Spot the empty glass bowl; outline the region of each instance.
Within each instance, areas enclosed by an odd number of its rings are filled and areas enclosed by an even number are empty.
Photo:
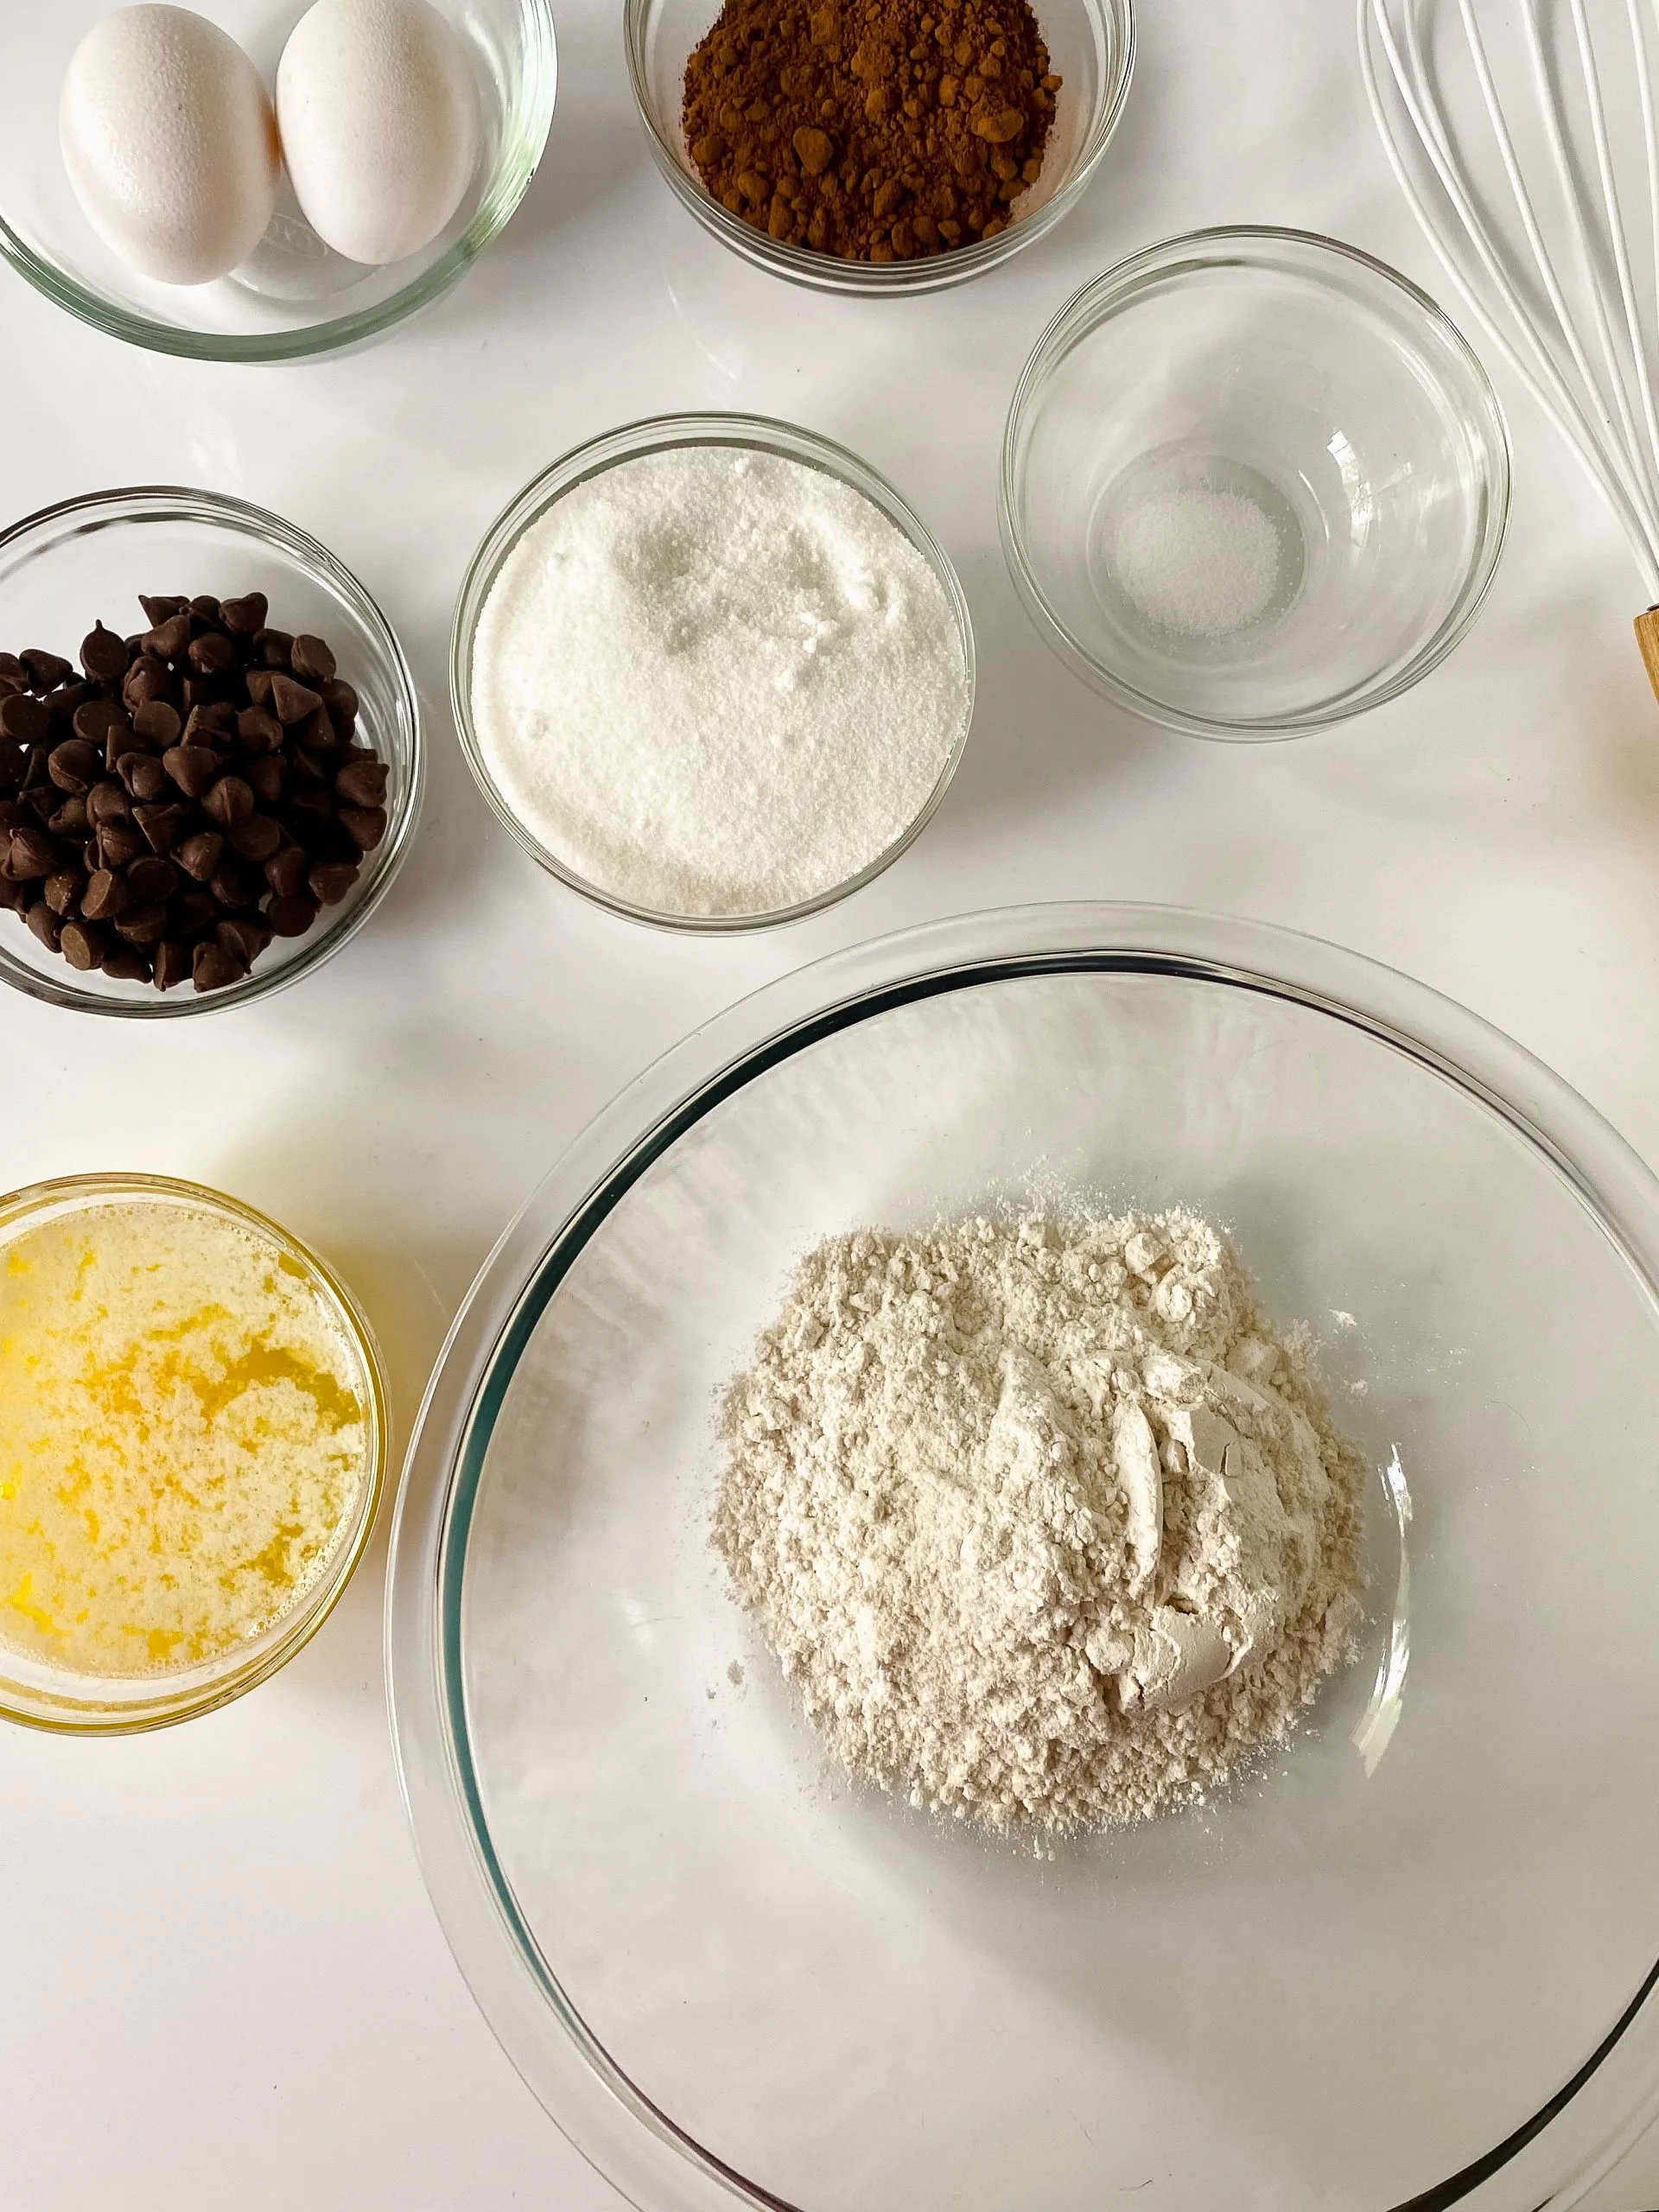
[[[719,0],[626,0],[625,37],[632,88],[652,158],[679,200],[715,237],[747,260],[785,278],[817,289],[891,296],[942,289],[996,266],[1052,227],[1073,206],[1095,173],[1123,111],[1134,66],[1135,31],[1132,0],[1038,0],[1035,14],[1054,69],[1064,80],[1039,180],[1014,207],[1014,220],[995,238],[946,252],[886,264],[850,262],[775,240],[731,213],[708,192],[690,160],[680,123],[686,61],[719,15]]]
[[[147,1210],[147,1217],[178,1211],[215,1218],[250,1238],[290,1281],[302,1282],[325,1340],[333,1342],[332,1373],[310,1388],[349,1390],[363,1435],[360,1476],[345,1512],[308,1581],[282,1613],[260,1630],[206,1661],[159,1666],[149,1672],[117,1675],[42,1659],[0,1637],[0,1717],[56,1732],[108,1735],[155,1728],[209,1712],[266,1680],[311,1639],[341,1596],[368,1543],[382,1487],[389,1445],[387,1400],[373,1333],[349,1291],[321,1259],[273,1222],[238,1200],[194,1184],[143,1174],[113,1173],[68,1178],[36,1185],[0,1198],[0,1266],[19,1238],[67,1219],[95,1236],[98,1216],[105,1210]],[[110,1406],[119,1412],[121,1377],[105,1373]],[[156,1543],[162,1545],[165,1516],[157,1516]],[[0,1599],[28,1595],[0,1585]],[[251,1384],[275,1377],[245,1376]]]
[[[1332,724],[1400,694],[1452,651],[1484,600],[1503,541],[1510,493],[1509,444],[1498,404],[1480,364],[1438,306],[1391,270],[1338,242],[1286,231],[1227,229],[1182,238],[1137,254],[1082,290],[1039,339],[1014,397],[1004,445],[999,516],[1014,583],[1044,636],[1087,683],[1147,719],[1198,734],[1245,740],[1290,736]]]
[[[505,827],[542,868],[594,903],[636,921],[693,933],[721,934],[775,926],[804,918],[849,896],[885,871],[918,838],[941,804],[958,767],[972,723],[975,658],[970,618],[958,578],[947,554],[893,487],[849,451],[810,430],[771,418],[708,413],[651,418],[606,433],[569,453],[530,482],[493,524],[473,558],[458,601],[452,637],[450,697],[467,760],[482,794]],[[542,841],[491,769],[478,736],[472,702],[480,619],[498,577],[521,537],[563,497],[606,470],[645,455],[708,445],[772,455],[823,472],[868,500],[893,524],[931,568],[953,614],[962,657],[963,703],[959,731],[933,787],[900,836],[855,874],[791,906],[765,912],[687,913],[646,906],[587,879]],[[757,818],[756,836],[765,836],[766,825]]]
[[[484,129],[479,167],[468,192],[446,230],[423,251],[394,264],[368,269],[327,249],[305,220],[286,181],[268,234],[251,260],[227,277],[200,288],[162,285],[136,274],[108,250],[89,226],[70,186],[58,143],[59,95],[67,64],[86,31],[111,11],[106,0],[0,0],[0,40],[7,61],[0,78],[0,252],[48,299],[115,337],[161,352],[200,359],[282,362],[368,341],[438,296],[455,283],[511,218],[534,175],[547,139],[556,84],[550,0],[435,0],[461,35],[473,63]],[[270,0],[213,0],[212,20],[245,48],[270,89],[283,43],[303,7]]]
[[[1097,2212],[1141,2192],[1169,2212],[1532,2211],[1593,2164],[1659,2087],[1659,2018],[1640,2001],[1659,1975],[1659,1666],[1654,1660],[1652,1561],[1659,1549],[1659,1185],[1590,1109],[1513,1045],[1419,985],[1311,939],[1168,910],[1085,906],[988,914],[907,933],[810,967],[709,1024],[638,1081],[575,1142],[489,1261],[444,1354],[411,1454],[393,1541],[388,1655],[401,1764],[425,1875],[453,1948],[491,2024],[550,2111],[641,2209]],[[829,1762],[775,1662],[734,1604],[709,1540],[719,1395],[778,1308],[795,1261],[828,1233],[1075,1201],[1200,1207],[1229,1228],[1276,1319],[1315,1331],[1338,1419],[1371,1462],[1370,1584],[1362,1649],[1277,1754],[1198,1808],[1051,1847],[988,1839],[853,1783]]]
[[[242,501],[200,490],[156,486],[98,492],[39,512],[0,532],[0,650],[14,652],[37,646],[73,659],[96,619],[124,635],[147,626],[138,594],[267,595],[273,626],[322,637],[335,651],[340,675],[359,696],[359,736],[388,764],[387,830],[340,903],[323,908],[305,936],[275,939],[242,981],[200,995],[186,982],[164,994],[151,985],[75,969],[34,938],[21,915],[0,912],[0,981],[54,1006],[123,1018],[178,1018],[247,1003],[289,985],[330,957],[367,919],[389,887],[413,839],[424,780],[424,753],[413,680],[395,633],[361,583],[314,538],[276,515]]]

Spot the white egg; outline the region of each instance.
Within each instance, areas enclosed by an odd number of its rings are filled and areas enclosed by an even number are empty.
[[[226,275],[253,252],[271,219],[280,170],[275,119],[258,74],[245,52],[219,28],[189,10],[167,5],[138,5],[109,16],[89,32],[71,58],[59,105],[61,151],[72,185],[92,227],[115,254],[146,276],[177,285],[198,285]]]
[[[377,264],[400,260],[428,245],[450,223],[472,180],[479,157],[480,130],[477,90],[465,48],[449,22],[425,0],[316,0],[289,36],[277,72],[276,111],[290,179],[307,219],[327,245],[353,261]]]

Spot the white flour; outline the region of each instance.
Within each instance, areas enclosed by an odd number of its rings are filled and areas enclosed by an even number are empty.
[[[969,687],[951,602],[925,559],[869,499],[819,470],[783,457],[706,444],[634,457],[577,486],[524,532],[503,563],[478,626],[471,705],[480,750],[506,804],[549,854],[594,887],[656,912],[709,917],[772,913],[835,889],[899,841],[934,791],[963,731]]]
[[[830,1240],[809,1256],[723,1409],[728,1460],[716,1497],[713,1535],[741,1603],[752,1611],[835,1751],[855,1773],[965,1818],[1056,1827],[1128,1820],[1199,1796],[1255,1748],[1281,1738],[1349,1649],[1357,1615],[1363,1460],[1331,1423],[1305,1338],[1274,1334],[1230,1249],[1198,1217],[1178,1211],[1071,1224],[974,1221],[919,1235],[858,1234]]]

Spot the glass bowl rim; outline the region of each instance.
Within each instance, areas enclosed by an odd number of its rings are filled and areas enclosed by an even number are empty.
[[[744,2204],[790,2212],[690,2138],[622,2072],[568,1999],[522,1917],[493,1845],[468,1742],[461,1615],[467,1541],[488,1439],[518,1358],[564,1272],[617,1198],[705,1112],[758,1074],[834,1030],[918,998],[1014,976],[1094,970],[1173,976],[1277,996],[1351,1026],[1460,1090],[1541,1154],[1659,1304],[1659,1179],[1585,1098],[1508,1035],[1452,1000],[1371,958],[1300,932],[1176,906],[1105,903],[1018,906],[934,921],[832,954],[763,987],[680,1040],[632,1082],[572,1140],[494,1246],[457,1314],[431,1377],[407,1452],[388,1551],[385,1673],[400,1787],[429,1896],[475,2001],[528,2086],[577,2148],[639,2206],[703,2212]],[[1657,1963],[1601,2043],[1551,2102],[1481,2158],[1395,2212],[1493,2203],[1478,2191],[1501,2171],[1523,2193],[1503,2210],[1552,2198],[1561,2180],[1536,2187],[1542,2159],[1570,2158],[1577,2182],[1610,2170],[1655,2108]]]
[[[1081,287],[1044,326],[1024,365],[1006,418],[998,487],[998,524],[1007,564],[1019,595],[1045,641],[1092,689],[1147,721],[1183,734],[1234,743],[1282,741],[1332,728],[1403,694],[1438,666],[1460,643],[1486,602],[1506,543],[1513,489],[1513,461],[1506,416],[1486,370],[1461,330],[1436,300],[1402,272],[1358,246],[1322,233],[1283,226],[1238,224],[1190,232],[1139,249]],[[1093,655],[1051,607],[1029,559],[1019,517],[1024,469],[1020,448],[1022,432],[1050,375],[1071,348],[1136,299],[1149,281],[1247,264],[1251,247],[1300,257],[1293,273],[1322,291],[1330,289],[1321,262],[1343,262],[1408,302],[1469,381],[1474,404],[1458,397],[1455,411],[1470,425],[1483,461],[1483,525],[1456,601],[1432,637],[1394,677],[1382,683],[1373,679],[1338,698],[1294,713],[1256,718],[1204,717],[1171,706],[1140,690]],[[1446,377],[1436,367],[1434,381],[1443,395],[1452,397]]]
[[[435,301],[454,286],[512,219],[530,188],[545,149],[556,99],[557,67],[553,0],[518,0],[535,28],[534,54],[525,76],[534,103],[531,129],[521,146],[505,145],[467,228],[435,263],[383,301],[361,309],[297,329],[229,334],[194,330],[115,304],[73,277],[27,242],[0,210],[0,255],[37,292],[69,315],[111,338],[157,353],[186,359],[274,364],[296,362],[365,344]]]
[[[853,263],[774,240],[731,214],[690,175],[658,127],[647,91],[644,34],[649,16],[661,0],[624,0],[624,43],[635,107],[654,162],[684,207],[730,251],[768,272],[810,289],[868,296],[920,296],[961,283],[995,267],[1048,230],[1072,208],[1095,175],[1121,123],[1134,75],[1138,41],[1135,0],[1097,0],[1103,12],[1115,19],[1120,51],[1116,79],[1100,88],[1084,150],[1072,174],[1049,200],[993,238],[944,253],[893,264]]]
[[[886,478],[849,449],[817,432],[780,418],[722,411],[696,411],[641,418],[599,434],[571,448],[529,480],[494,518],[471,559],[458,595],[451,631],[450,685],[452,712],[467,766],[483,798],[504,828],[542,868],[587,900],[622,918],[672,933],[702,937],[747,934],[791,925],[825,910],[861,890],[895,862],[922,833],[942,804],[959,768],[971,732],[976,693],[976,653],[970,612],[955,564],[922,518]],[[470,686],[471,660],[480,619],[502,565],[523,533],[569,492],[613,466],[667,450],[709,445],[772,454],[816,468],[869,499],[925,559],[949,601],[962,650],[966,696],[960,729],[933,789],[901,836],[852,877],[791,906],[756,915],[682,915],[644,906],[589,883],[543,847],[514,814],[485,763],[473,721]]]
[[[62,499],[0,529],[0,559],[31,536],[80,519],[83,531],[141,522],[156,511],[177,510],[185,519],[266,543],[338,592],[383,654],[408,728],[410,764],[400,803],[391,810],[373,880],[346,915],[319,922],[286,965],[261,974],[257,966],[240,982],[218,992],[143,1000],[105,999],[52,976],[14,972],[11,964],[0,965],[0,984],[65,1011],[120,1019],[178,1019],[228,1011],[265,999],[302,980],[346,944],[380,904],[408,856],[419,821],[426,780],[426,747],[416,684],[401,643],[382,608],[353,572],[303,528],[250,501],[196,487],[156,484],[108,488]]]
[[[225,1705],[266,1681],[311,1640],[340,1601],[368,1548],[378,1515],[393,1442],[384,1364],[370,1322],[347,1284],[313,1248],[258,1209],[216,1188],[186,1179],[118,1169],[46,1179],[0,1195],[0,1236],[9,1236],[32,1216],[71,1199],[87,1211],[104,1203],[157,1195],[188,1203],[251,1230],[299,1262],[315,1291],[319,1286],[337,1313],[359,1362],[368,1387],[366,1474],[351,1534],[271,1644],[251,1660],[190,1691],[168,1694],[165,1675],[157,1676],[155,1699],[111,1709],[85,1700],[51,1701],[41,1692],[33,1708],[20,1705],[0,1675],[0,1719],[48,1733],[81,1737],[138,1734],[182,1722]]]

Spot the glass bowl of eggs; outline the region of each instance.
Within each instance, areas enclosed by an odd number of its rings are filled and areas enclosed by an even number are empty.
[[[505,226],[526,191],[544,147],[556,94],[555,41],[550,0],[324,0],[302,10],[262,0],[208,0],[208,12],[150,4],[111,10],[104,0],[55,0],[49,9],[10,1],[0,10],[8,67],[0,79],[0,252],[41,292],[68,312],[126,342],[188,358],[279,362],[369,341],[448,289]]]

